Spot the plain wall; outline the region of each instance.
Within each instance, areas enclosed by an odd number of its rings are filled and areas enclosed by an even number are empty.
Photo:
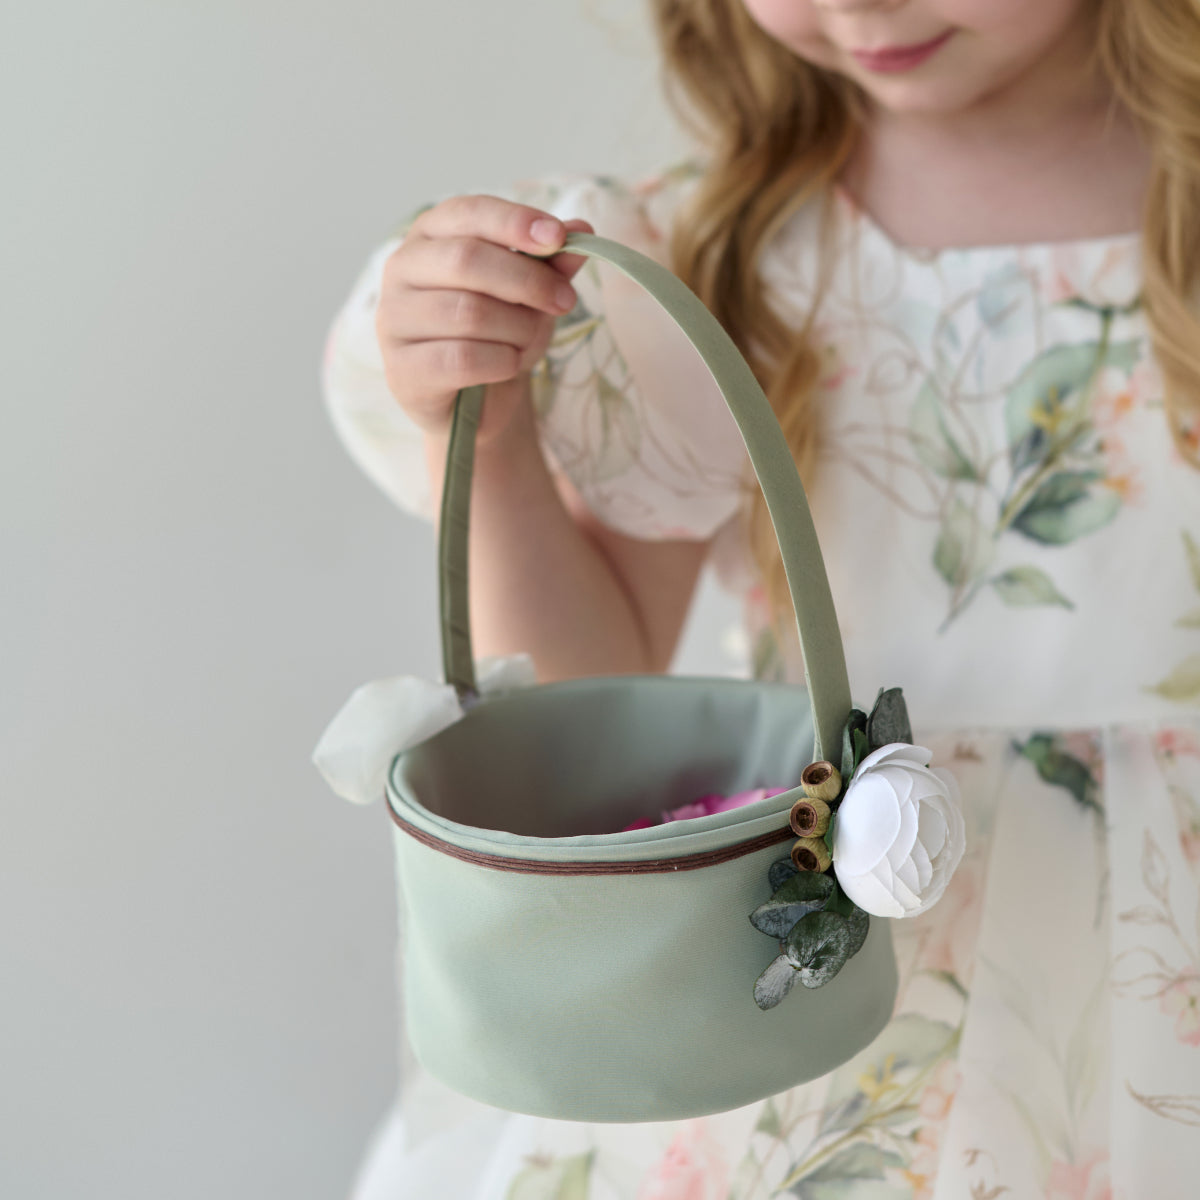
[[[326,328],[366,255],[416,203],[560,168],[636,175],[677,157],[638,0],[457,0],[456,4],[293,0],[42,0],[8,7],[0,21],[3,404],[0,473],[0,1190],[3,1200],[314,1200],[341,1196],[394,1084],[393,907],[388,823],[381,807],[358,811],[332,797],[308,760],[319,733],[358,683],[390,674],[436,672],[430,532],[391,507],[346,459],[323,413],[316,374]],[[715,636],[731,611],[710,591],[694,615],[682,661],[690,670],[724,669]]]

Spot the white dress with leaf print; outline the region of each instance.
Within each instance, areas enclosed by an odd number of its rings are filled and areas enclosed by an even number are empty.
[[[1134,236],[1048,245],[917,252],[899,248],[842,196],[836,199],[835,271],[815,325],[824,352],[822,460],[812,500],[844,635],[853,693],[861,706],[882,686],[903,686],[918,740],[959,777],[967,813],[969,850],[944,900],[920,918],[892,924],[903,977],[895,1020],[864,1053],[832,1075],[741,1111],[688,1122],[634,1126],[571,1124],[501,1113],[449,1093],[405,1059],[400,1099],[362,1173],[356,1200],[752,1200],[782,1194],[807,1200],[1192,1198],[1200,1191],[1200,473],[1184,463],[1169,435],[1139,299],[1139,248]],[[725,582],[744,593],[752,664],[759,675],[794,676],[795,651],[763,631],[762,594],[748,565],[741,522],[746,464],[736,429],[687,344],[634,286],[590,263],[579,278],[581,305],[562,321],[536,392],[545,450],[606,524],[640,538],[710,538]],[[419,512],[428,506],[420,446],[384,384],[373,320],[380,269],[394,239],[373,257],[331,332],[324,377],[331,416],[351,455],[399,504]],[[530,185],[515,194],[663,259],[670,219],[691,181],[685,169],[630,190],[610,180],[564,179]],[[817,263],[818,216],[804,212],[781,229],[763,266],[777,303],[801,319],[810,304]]]

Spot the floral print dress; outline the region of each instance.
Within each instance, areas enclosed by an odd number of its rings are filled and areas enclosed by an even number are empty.
[[[853,694],[861,705],[882,686],[904,686],[918,741],[959,778],[968,826],[968,852],[943,901],[919,918],[892,923],[902,977],[895,1018],[873,1044],[834,1074],[739,1111],[681,1123],[620,1126],[564,1123],[498,1112],[448,1092],[405,1057],[400,1098],[360,1176],[356,1200],[753,1200],[782,1195],[810,1200],[1191,1198],[1200,1180],[1200,477],[1172,444],[1139,296],[1139,247],[1135,235],[1057,244],[922,251],[899,247],[840,194],[831,231],[805,210],[780,229],[762,267],[776,304],[800,321],[813,304],[823,244],[834,262],[814,324],[826,365],[821,385],[822,455],[812,500],[844,635]],[[759,675],[799,679],[795,645],[770,633],[745,544],[746,459],[734,425],[692,352],[644,295],[592,263],[580,274],[580,306],[562,320],[534,387],[545,452],[606,524],[637,537],[710,539],[721,579],[745,597],[745,666]],[[395,238],[375,253],[332,329],[324,369],[329,412],[351,455],[393,499],[414,512],[429,509],[418,439],[387,392],[372,323],[381,268]],[[685,167],[635,189],[597,178],[538,181],[513,194],[665,260],[668,227],[694,176]]]

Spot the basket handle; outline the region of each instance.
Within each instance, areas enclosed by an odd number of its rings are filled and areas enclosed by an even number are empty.
[[[571,233],[562,250],[606,262],[643,287],[678,324],[708,367],[737,423],[762,489],[778,541],[795,612],[815,727],[814,759],[839,753],[842,729],[852,706],[843,649],[823,560],[807,500],[793,458],[766,396],[736,346],[705,306],[677,277],[651,259],[616,242],[585,233]],[[475,441],[485,388],[475,385],[458,393],[450,431],[439,531],[439,602],[444,675],[466,705],[478,699],[471,640],[468,601],[468,530]]]

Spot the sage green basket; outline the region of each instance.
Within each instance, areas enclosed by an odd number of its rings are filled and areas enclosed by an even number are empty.
[[[611,831],[701,796],[797,782],[808,762],[840,754],[841,731],[851,706],[842,646],[815,529],[792,457],[766,398],[735,346],[696,297],[668,271],[630,249],[592,235],[572,234],[569,250],[609,263],[645,288],[683,329],[713,374],[740,428],[774,523],[797,617],[809,688],[732,680],[616,676],[557,683],[480,699],[476,687],[467,605],[467,539],[473,453],[483,388],[460,392],[452,427],[440,528],[439,563],[444,670],[467,710],[460,721],[394,759],[386,786],[397,855],[408,1036],[421,1063],[449,1086],[496,1107],[561,1119],[633,1122],[691,1117],[740,1107],[831,1071],[869,1044],[891,1017],[898,980],[888,921],[872,917],[866,943],[833,980],[818,989],[795,988],[778,1007],[762,1012],[753,1000],[754,981],[779,951],[747,918],[769,895],[768,868],[789,850],[788,814],[799,788],[723,814],[627,832]]]

